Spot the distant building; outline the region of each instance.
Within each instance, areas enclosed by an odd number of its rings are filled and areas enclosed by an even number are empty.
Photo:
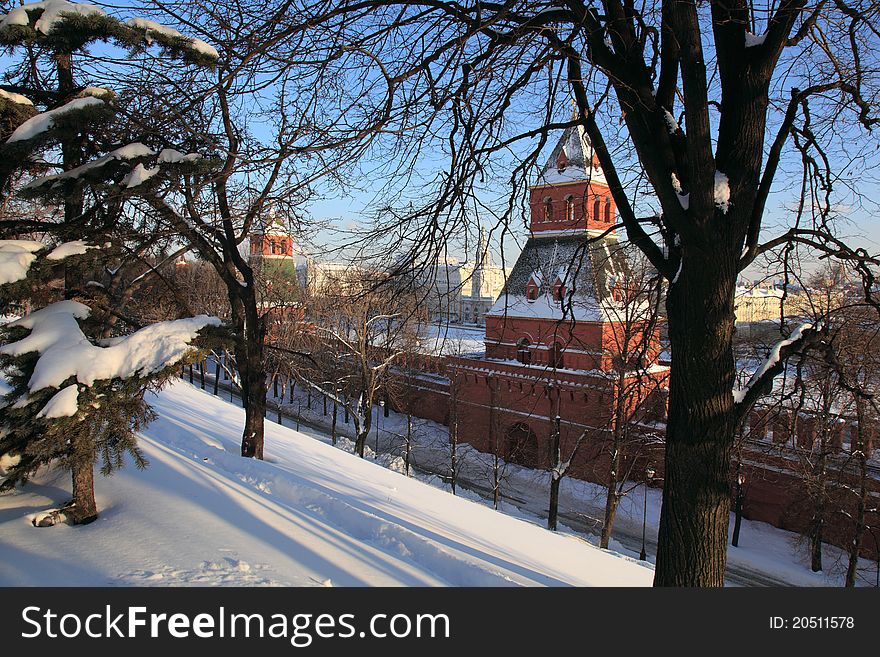
[[[789,286],[788,291],[784,295],[784,287],[777,285],[741,285],[736,287],[735,298],[735,307],[736,321],[744,323],[757,322],[769,320],[779,320],[782,314],[787,317],[800,315],[809,312],[809,304],[804,291],[800,288]]]
[[[473,260],[461,264],[455,257],[448,257],[437,263],[420,277],[423,281],[424,302],[433,321],[444,323],[480,325],[484,323],[486,314],[500,295],[504,287],[510,269],[494,266],[485,229],[481,229]]]
[[[753,322],[765,320],[779,319],[781,311],[780,305],[783,295],[782,290],[772,287],[761,287],[757,286],[743,287],[737,286],[735,296],[735,313],[737,322]]]

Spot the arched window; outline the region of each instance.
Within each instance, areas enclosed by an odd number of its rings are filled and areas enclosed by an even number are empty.
[[[569,222],[574,222],[576,218],[575,208],[575,204],[574,199],[572,195],[568,195],[565,200],[566,214],[566,220]]]
[[[508,461],[532,467],[539,467],[543,465],[539,456],[538,443],[536,434],[526,423],[520,422],[509,427],[505,433],[505,440],[503,457]]]
[[[517,360],[521,363],[526,364],[530,364],[531,358],[531,353],[529,348],[531,343],[528,338],[523,337],[517,343]]]
[[[543,200],[543,220],[546,222],[553,222],[553,206],[551,198],[548,197]]]
[[[563,346],[558,341],[549,348],[549,362],[550,366],[556,369],[562,369],[564,364],[563,351]]]
[[[611,223],[611,206],[610,201],[606,196],[605,201],[605,215],[604,217],[605,223]]]
[[[594,201],[593,216],[593,220],[597,222],[601,221],[601,203],[599,197],[597,196]]]

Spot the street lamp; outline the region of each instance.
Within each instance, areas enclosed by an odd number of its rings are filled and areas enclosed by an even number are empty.
[[[645,561],[647,560],[646,546],[646,527],[647,505],[648,484],[653,479],[655,472],[654,468],[648,467],[646,470],[646,478],[644,484],[644,492],[643,523],[642,542],[640,556],[640,560]]]
[[[379,445],[379,426],[381,414],[377,414],[376,419],[375,448],[374,455],[374,459],[378,459]],[[384,408],[385,404],[384,400],[379,400],[380,407]]]

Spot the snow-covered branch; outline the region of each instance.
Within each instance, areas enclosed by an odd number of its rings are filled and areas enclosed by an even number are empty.
[[[779,341],[774,346],[765,362],[753,374],[744,388],[734,389],[732,393],[740,417],[748,411],[759,397],[765,393],[765,387],[784,369],[787,359],[793,355],[803,352],[808,347],[821,341],[823,337],[821,323],[814,325],[810,322],[806,322],[797,327],[788,338]]]

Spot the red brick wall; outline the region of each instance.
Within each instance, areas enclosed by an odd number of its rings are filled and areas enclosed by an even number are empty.
[[[551,388],[549,379],[521,377],[524,367],[492,363],[492,372],[465,371],[462,366],[481,363],[468,359],[450,359],[449,373],[457,371],[458,391],[456,395],[460,439],[487,453],[497,447],[502,456],[509,457],[511,427],[525,424],[535,437],[527,452],[514,455],[511,459],[533,467],[546,468],[551,464],[551,420],[556,408],[556,391],[560,390],[559,413],[563,421],[560,428],[563,455],[567,456],[584,428],[606,425],[613,398],[605,380],[593,376],[593,387],[585,385],[590,376],[559,373],[557,387]],[[771,452],[786,440],[793,441],[789,416],[755,411],[749,420],[755,437],[765,427],[781,434],[772,442],[766,439],[759,445],[752,445],[745,450],[742,470],[746,477],[744,489],[744,517],[803,534],[809,530],[812,511],[806,484],[797,471],[796,462]],[[412,407],[418,416],[448,425],[450,412],[449,384],[438,378],[417,381],[413,387]],[[608,477],[609,454],[603,432],[596,430],[582,447],[572,464],[568,475],[605,485]],[[850,515],[837,511],[826,516],[826,541],[845,547],[851,543],[854,527],[851,516],[855,508],[855,498],[842,484],[852,487],[854,480],[845,478],[833,484],[836,506],[847,510]],[[651,453],[628,454],[626,458],[639,460],[631,470],[636,480],[643,475],[648,464],[654,469],[658,480],[663,478],[663,453],[655,448]],[[876,548],[869,530],[863,540],[862,556],[876,558]],[[870,479],[871,507],[880,506],[880,482]],[[812,424],[800,417],[797,433],[812,431]],[[873,513],[866,518],[869,526],[880,527],[880,515]],[[731,484],[731,500],[735,495],[735,487]]]
[[[601,353],[603,332],[601,323],[593,322],[561,322],[550,319],[542,319],[487,316],[486,321],[486,357],[509,360],[517,360],[517,342],[524,337],[530,341],[531,363],[538,365],[549,365],[550,355],[548,347],[557,342],[563,346],[563,367],[567,369],[590,370],[599,369],[603,362]]]

